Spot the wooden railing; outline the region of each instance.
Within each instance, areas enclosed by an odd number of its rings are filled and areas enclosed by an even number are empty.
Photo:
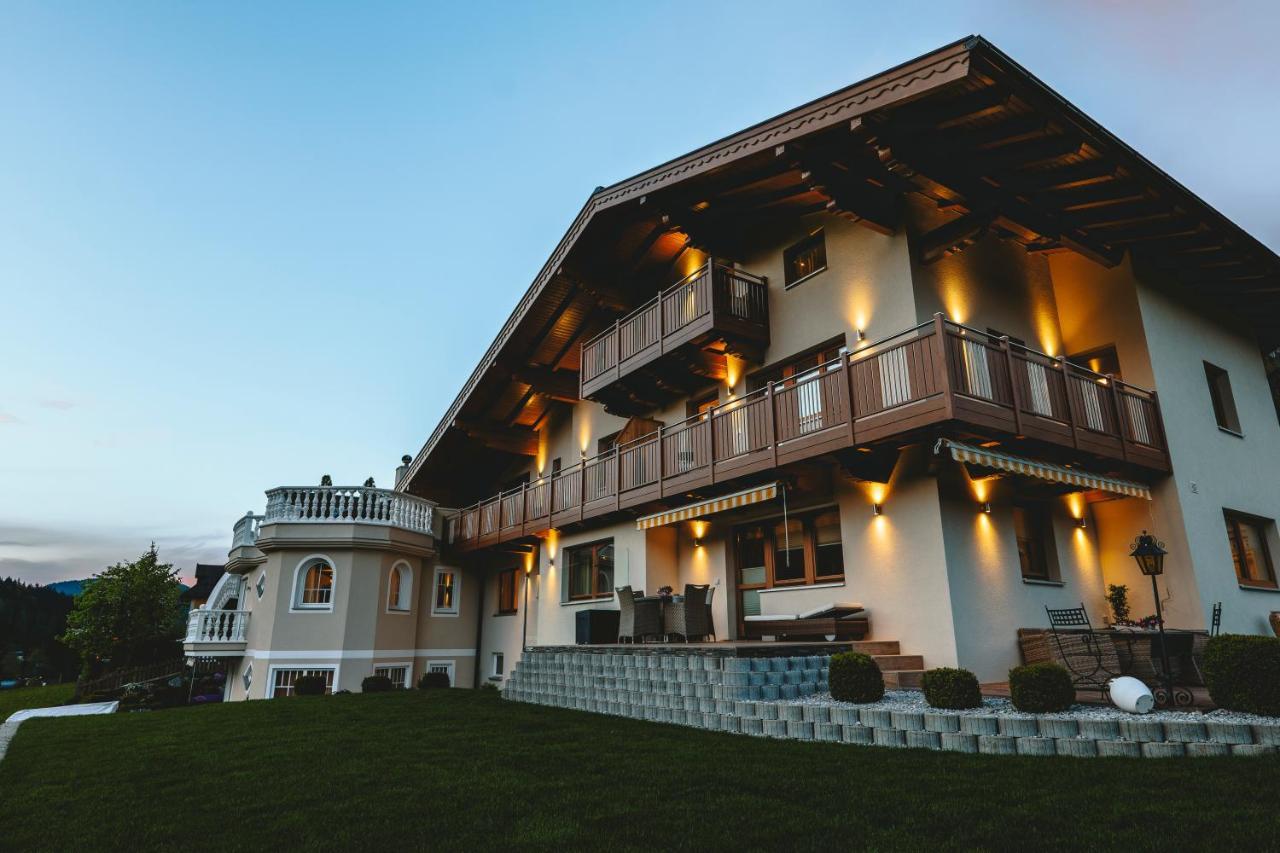
[[[693,273],[665,290],[581,346],[581,381],[584,386],[632,360],[651,352],[660,352],[669,339],[679,339],[680,334],[713,313],[767,329],[768,319],[767,281],[719,262],[713,258]]]
[[[281,487],[269,490],[266,512],[260,521],[261,525],[283,522],[294,523],[357,523],[393,526],[421,533],[431,533],[434,505],[428,501],[400,492],[369,487],[320,487]]]
[[[937,422],[956,420],[1004,433],[1033,438],[1129,461],[1152,469],[1167,470],[1163,429],[1156,394],[1001,338],[938,317],[839,357],[797,378],[774,383],[622,445],[544,478],[462,510],[447,520],[447,539],[457,545],[484,546],[514,535],[530,535],[564,524],[846,447],[885,439]]]

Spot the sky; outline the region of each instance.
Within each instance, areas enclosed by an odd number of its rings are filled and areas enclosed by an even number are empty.
[[[0,6],[0,574],[36,582],[81,578],[156,546],[187,577],[196,562],[222,562],[236,517],[265,508],[264,489],[320,481],[390,483],[400,455],[417,451],[591,191],[966,35],[978,32],[1272,248],[1280,248],[1280,170],[1274,168],[1280,57],[1269,40],[1280,22],[1276,4],[1148,2],[882,4],[846,2],[452,3],[221,2],[9,3]]]

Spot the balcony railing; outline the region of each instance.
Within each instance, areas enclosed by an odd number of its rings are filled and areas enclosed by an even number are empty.
[[[429,501],[399,492],[374,488],[321,486],[317,487],[281,487],[268,490],[266,512],[259,523],[263,525],[278,523],[355,523],[393,526],[420,533],[431,534],[434,506]]]
[[[797,378],[773,384],[588,459],[566,469],[466,508],[448,519],[446,538],[458,548],[482,547],[523,536],[854,445],[875,443],[937,423],[957,421],[981,432],[1026,438],[1123,461],[1151,470],[1168,471],[1164,433],[1156,394],[984,332],[947,321],[939,315],[934,320],[848,353]]]
[[[252,546],[256,543],[263,516],[254,514],[250,511],[235,522],[233,529],[232,549]]]
[[[768,341],[768,298],[767,281],[711,259],[702,267],[583,344],[581,354],[581,394],[585,397],[659,356],[708,333],[716,331]]]
[[[250,612],[242,610],[222,610],[196,609],[189,613],[185,643],[190,644],[242,644],[246,642],[247,629]]]

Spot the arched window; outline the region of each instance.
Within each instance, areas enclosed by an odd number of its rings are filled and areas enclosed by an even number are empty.
[[[333,605],[334,568],[325,558],[310,558],[300,566],[297,575],[294,603],[295,609],[331,610]]]
[[[411,567],[405,563],[399,563],[392,567],[389,578],[387,606],[389,610],[408,612],[411,608],[412,576]]]

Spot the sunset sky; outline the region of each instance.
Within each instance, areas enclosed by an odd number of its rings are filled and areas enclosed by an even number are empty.
[[[263,490],[278,484],[390,482],[399,456],[417,451],[593,187],[612,183],[719,137],[971,33],[981,33],[1094,118],[1273,248],[1280,248],[1280,172],[1275,167],[1280,59],[1271,42],[1280,20],[1273,4],[1133,2],[913,4],[696,2],[636,4],[221,3],[9,3],[0,8],[0,533],[0,573],[38,582],[83,577],[156,544],[188,576],[194,562],[222,562],[236,517],[264,506]]]

